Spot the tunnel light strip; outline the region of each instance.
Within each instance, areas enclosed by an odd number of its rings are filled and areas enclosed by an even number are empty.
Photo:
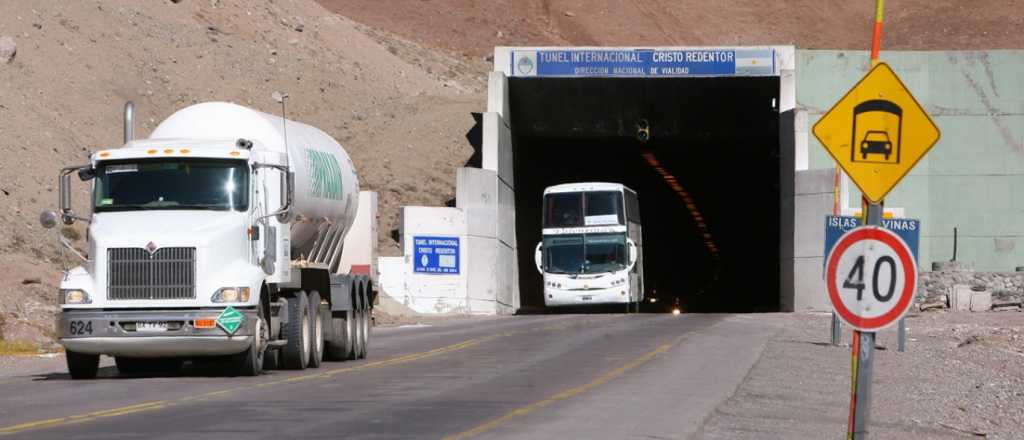
[[[668,185],[676,194],[680,196],[694,221],[707,249],[715,260],[719,260],[719,250],[714,240],[710,230],[704,221],[704,217],[697,208],[695,201],[680,183],[676,177],[667,171],[653,153],[643,153],[642,156],[651,167],[665,180]]]

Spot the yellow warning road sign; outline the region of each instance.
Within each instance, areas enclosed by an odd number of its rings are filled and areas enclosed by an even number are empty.
[[[869,200],[874,203],[880,202],[891,190],[935,144],[940,136],[940,131],[902,82],[886,63],[878,63],[812,127],[814,135]]]

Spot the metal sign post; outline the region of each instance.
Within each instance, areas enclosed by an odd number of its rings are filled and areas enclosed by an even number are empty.
[[[852,387],[848,433],[848,439],[861,439],[866,438],[870,419],[871,393],[873,378],[873,365],[876,337],[875,332],[862,332],[855,329],[853,333],[852,354],[853,358]],[[876,204],[870,202],[865,198],[862,203],[867,207],[864,211],[864,224],[870,226],[880,226],[884,202]]]
[[[872,43],[870,71],[839,100],[815,125],[812,131],[825,149],[862,192],[864,225],[844,234],[826,257],[825,276],[829,299],[835,312],[832,328],[832,343],[838,345],[840,338],[840,319],[854,329],[851,347],[852,354],[851,397],[847,434],[849,439],[867,438],[870,414],[871,390],[876,332],[899,321],[899,351],[905,350],[905,323],[902,319],[911,306],[917,287],[917,263],[907,243],[896,234],[882,227],[884,198],[935,144],[940,136],[939,129],[890,67],[878,61],[883,20],[884,0],[876,0],[876,11]]]

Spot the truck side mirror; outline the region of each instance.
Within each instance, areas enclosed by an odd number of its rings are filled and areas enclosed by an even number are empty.
[[[538,243],[535,249],[535,264],[539,273],[543,274],[542,261],[543,263],[542,248],[542,243]]]
[[[81,181],[88,181],[96,177],[96,172],[95,168],[90,167],[88,168],[83,168],[78,171],[78,176]]]
[[[69,225],[73,224],[75,220],[74,213],[71,206],[71,183],[69,174],[62,174],[59,179],[60,211],[62,215],[62,220],[64,224]]]
[[[39,220],[42,227],[46,229],[52,229],[57,225],[59,217],[55,211],[51,210],[44,210],[40,213]]]

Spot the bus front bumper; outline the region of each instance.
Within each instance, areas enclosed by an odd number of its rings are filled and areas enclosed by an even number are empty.
[[[629,291],[629,285],[602,289],[571,290],[557,289],[549,287],[545,288],[544,293],[545,306],[575,306],[591,304],[624,304],[630,302]]]

